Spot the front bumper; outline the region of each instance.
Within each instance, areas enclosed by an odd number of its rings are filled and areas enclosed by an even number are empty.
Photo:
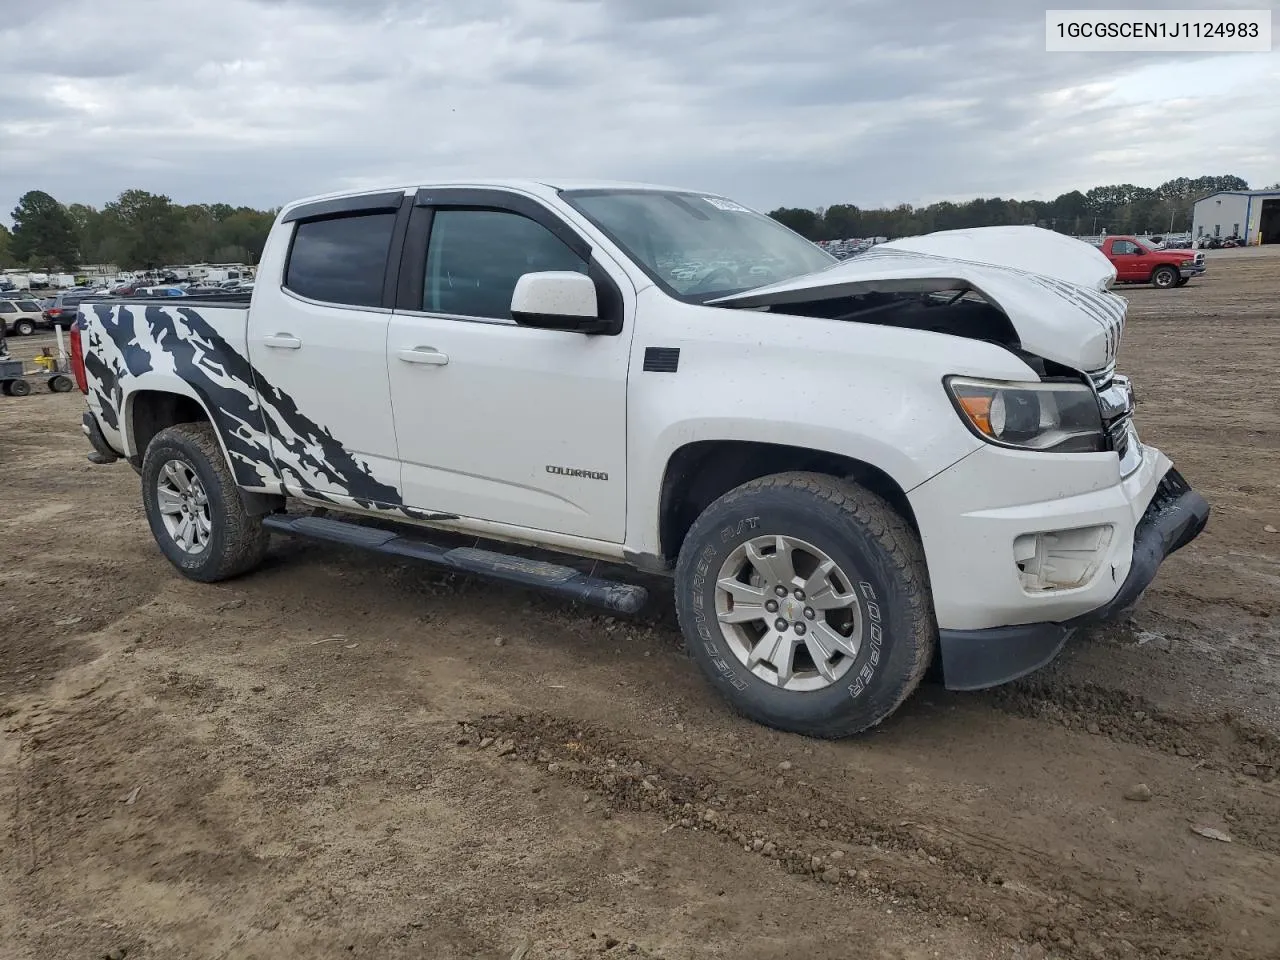
[[[1206,272],[1206,267],[1202,264],[1198,264],[1190,267],[1181,267],[1179,271],[1182,278],[1187,279],[1202,275]]]
[[[1207,523],[1211,508],[1202,496],[1193,490],[1177,470],[1170,468],[1161,478],[1154,495],[1134,530],[1132,557],[1128,573],[1116,594],[1102,605],[1066,620],[976,629],[940,629],[940,644],[945,685],[950,689],[971,690],[1003,684],[1037,670],[1054,659],[1077,628],[1111,618],[1133,606],[1154,579],[1163,560],[1199,535]]]

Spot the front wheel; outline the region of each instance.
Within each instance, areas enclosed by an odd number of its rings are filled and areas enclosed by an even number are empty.
[[[169,427],[157,433],[148,446],[142,463],[141,476],[144,505],[151,531],[163,553],[184,576],[204,583],[232,578],[257,566],[265,555],[269,536],[258,517],[248,515],[213,429],[209,423],[189,423]]]
[[[713,685],[744,715],[778,729],[825,738],[850,736],[881,723],[915,690],[931,662],[938,638],[922,548],[910,525],[882,499],[856,484],[821,474],[789,473],[767,477],[742,485],[714,502],[695,522],[681,548],[675,579],[676,610],[689,650]]]
[[[1171,267],[1165,266],[1160,266],[1153,272],[1151,282],[1154,287],[1162,289],[1167,289],[1176,285],[1180,279],[1180,275],[1178,271]]]

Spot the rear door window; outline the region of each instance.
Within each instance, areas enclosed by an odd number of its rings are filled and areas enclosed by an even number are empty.
[[[384,279],[396,214],[380,212],[300,222],[297,226],[285,273],[285,287],[300,296],[321,302],[362,307],[376,307],[381,304]]]

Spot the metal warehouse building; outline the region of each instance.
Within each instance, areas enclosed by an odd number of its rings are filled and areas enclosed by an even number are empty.
[[[1194,202],[1193,231],[1196,238],[1206,235],[1225,237],[1234,236],[1242,238],[1245,244],[1280,243],[1280,190],[1260,190],[1256,191],[1225,191],[1209,195]]]

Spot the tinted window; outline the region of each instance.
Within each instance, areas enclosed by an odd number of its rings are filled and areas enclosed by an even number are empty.
[[[1116,241],[1113,245],[1113,253],[1122,255],[1127,254],[1135,254],[1139,251],[1137,245],[1129,241]]]
[[[14,313],[19,312],[17,308],[11,301],[0,301],[0,313]]]
[[[436,211],[432,224],[425,275],[423,309],[431,312],[488,318],[510,319],[510,302],[518,279],[525,273],[547,271],[587,272],[587,264],[545,227],[521,215],[503,211],[446,209]]]
[[[372,307],[380,305],[387,257],[395,219],[395,213],[375,213],[298,223],[285,275],[285,287],[302,296],[323,302]]]
[[[20,301],[17,305],[19,310],[26,312],[38,312],[40,309],[40,305],[34,301]]]

